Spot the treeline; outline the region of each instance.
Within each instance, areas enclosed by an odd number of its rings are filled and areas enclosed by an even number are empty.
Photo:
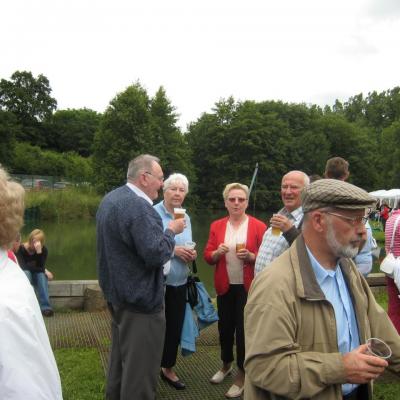
[[[225,183],[237,181],[249,184],[256,164],[260,163],[255,193],[259,209],[273,209],[279,206],[279,188],[282,175],[291,169],[300,169],[309,174],[322,174],[327,158],[340,155],[349,161],[352,182],[368,190],[400,187],[399,157],[400,127],[400,87],[378,93],[358,94],[344,103],[336,101],[334,107],[285,103],[278,101],[236,101],[232,98],[220,100],[209,113],[204,113],[183,132],[177,127],[177,113],[161,86],[152,98],[140,83],[136,82],[114,97],[103,114],[87,109],[57,110],[57,102],[52,96],[48,80],[42,74],[36,78],[29,72],[17,72],[8,80],[0,80],[0,161],[15,173],[60,175],[76,180],[92,181],[101,194],[124,182],[128,160],[141,153],[150,153],[160,157],[165,174],[177,171],[185,173],[190,178],[191,201],[207,207],[222,207],[221,193]]]

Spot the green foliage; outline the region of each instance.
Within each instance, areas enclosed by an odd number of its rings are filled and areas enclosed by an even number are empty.
[[[197,193],[204,203],[215,207],[222,206],[221,192],[227,183],[237,181],[249,185],[256,163],[259,162],[259,173],[257,187],[257,206],[261,209],[275,209],[281,206],[279,190],[282,176],[287,172],[294,169],[300,169],[309,174],[319,172],[325,164],[329,151],[330,143],[321,130],[322,111],[315,107],[277,102],[235,102],[233,98],[217,102],[212,114],[203,114],[196,123],[190,124],[187,136],[198,181]]]
[[[30,174],[33,172],[38,175],[42,175],[63,176],[71,180],[80,182],[85,181],[90,181],[92,177],[92,167],[91,160],[80,156],[75,153],[66,153],[62,154],[55,152],[46,150],[42,150],[37,146],[33,146],[27,143],[17,143],[15,146],[15,152],[12,164],[12,169],[14,173],[25,174]]]
[[[171,171],[190,173],[188,161],[188,151],[187,146],[179,130],[176,126],[176,116],[173,108],[165,95],[164,89],[160,88],[154,99],[150,99],[146,91],[140,84],[140,82],[130,86],[123,92],[117,95],[111,102],[104,115],[98,131],[95,135],[93,161],[96,173],[95,177],[97,187],[101,192],[105,192],[121,184],[125,181],[126,172],[129,161],[140,154],[149,153],[159,157],[167,175]]]
[[[100,400],[104,398],[105,382],[104,373],[101,365],[99,353],[97,349],[89,348],[69,348],[67,349],[56,349],[54,353],[60,374],[64,400]]]
[[[48,79],[43,75],[40,74],[36,79],[31,72],[23,71],[15,71],[9,80],[1,79],[0,84],[0,109],[13,113],[23,128],[18,134],[17,139],[35,144],[43,143],[43,137],[41,134],[41,122],[45,119],[51,116],[52,112],[56,109],[57,103],[55,99],[50,96],[51,90]]]
[[[27,191],[25,199],[26,207],[40,207],[40,217],[44,220],[52,220],[65,221],[75,219],[89,219],[94,218],[101,199],[99,195],[89,188],[76,188],[73,187],[61,190],[39,191]]]
[[[11,172],[11,168],[14,157],[16,138],[20,131],[20,126],[18,123],[17,119],[13,113],[6,111],[0,111],[0,161],[4,166],[9,167]]]
[[[75,152],[82,156],[87,157],[91,155],[93,149],[91,149],[95,133],[99,126],[101,118],[101,114],[89,109],[72,109],[56,111],[52,116],[45,121],[44,126],[46,147],[59,152]]]
[[[391,188],[398,187],[400,183],[400,121],[394,121],[389,127],[385,128],[382,132],[380,149],[380,153],[382,156],[379,161],[379,165],[381,173],[382,188],[390,189]]]

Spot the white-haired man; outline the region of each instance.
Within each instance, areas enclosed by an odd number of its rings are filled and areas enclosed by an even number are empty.
[[[175,244],[174,236],[183,231],[185,224],[184,220],[172,220],[164,231],[161,218],[151,205],[163,184],[164,177],[158,158],[150,155],[140,155],[129,163],[127,177],[127,184],[112,191],[103,198],[96,215],[97,225],[97,258],[99,282],[109,306],[112,318],[112,342],[107,381],[106,396],[107,400],[124,400],[131,399],[154,400],[163,346],[165,326],[163,265],[171,258]]]
[[[281,196],[284,207],[274,214],[270,220],[270,228],[265,232],[261,246],[258,253],[255,265],[255,275],[260,272],[277,257],[285,251],[299,234],[299,229],[303,216],[301,205],[301,192],[305,185],[309,185],[309,178],[304,172],[295,170],[289,172],[283,176],[281,184]]]

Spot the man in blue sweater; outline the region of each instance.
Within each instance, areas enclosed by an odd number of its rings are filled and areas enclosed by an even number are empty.
[[[150,155],[140,155],[129,163],[127,175],[127,184],[112,191],[105,196],[100,205],[97,214],[97,262],[99,282],[109,306],[112,318],[112,343],[107,380],[106,395],[107,400],[125,400],[130,399],[153,400],[155,396],[158,376],[161,360],[165,327],[165,319],[163,305],[164,292],[163,265],[171,258],[175,244],[174,236],[184,230],[184,219],[172,220],[164,232],[160,215],[152,208],[152,203],[158,196],[158,192],[163,184],[163,174],[158,158]]]

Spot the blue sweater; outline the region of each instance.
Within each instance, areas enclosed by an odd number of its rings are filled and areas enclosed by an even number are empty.
[[[154,313],[159,311],[163,308],[164,288],[162,265],[170,259],[175,245],[173,231],[168,229],[164,231],[160,216],[147,201],[135,194],[127,185],[115,189],[103,198],[96,215],[97,249],[97,263],[99,282],[107,301],[116,306],[124,306],[136,312],[147,313]]]

